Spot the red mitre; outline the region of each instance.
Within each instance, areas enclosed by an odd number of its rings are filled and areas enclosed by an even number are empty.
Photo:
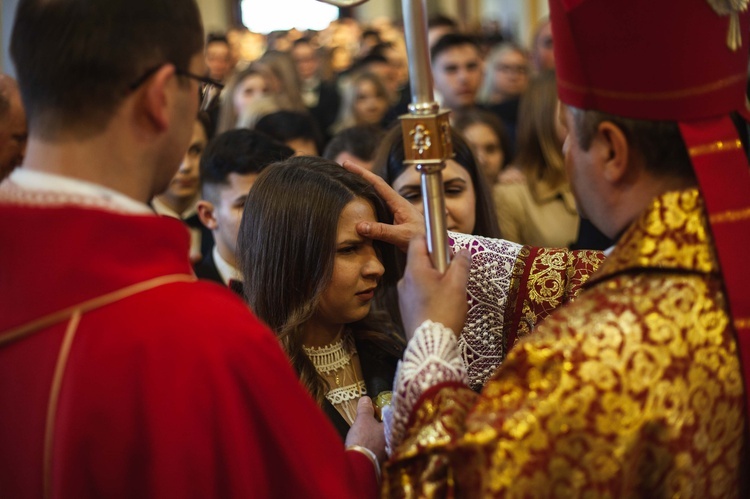
[[[595,110],[632,119],[673,121],[678,123],[703,194],[729,300],[729,307],[739,344],[749,416],[750,410],[750,268],[745,253],[750,245],[750,169],[736,130],[729,116],[733,110],[748,117],[745,94],[747,81],[750,16],[747,0],[549,0],[554,43],[559,98],[565,103],[581,109]]]

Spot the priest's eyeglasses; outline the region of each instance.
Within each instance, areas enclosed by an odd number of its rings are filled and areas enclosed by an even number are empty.
[[[186,77],[200,82],[200,95],[199,93],[200,103],[199,110],[205,112],[224,87],[222,83],[210,78],[193,74],[193,73],[178,68],[174,71],[176,75]],[[129,91],[133,91],[143,84],[157,71],[167,63],[163,63],[148,70],[139,78],[129,85]]]

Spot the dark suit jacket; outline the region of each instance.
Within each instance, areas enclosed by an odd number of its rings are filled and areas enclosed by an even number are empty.
[[[375,347],[370,343],[365,343],[355,340],[357,350],[367,390],[367,395],[374,399],[380,392],[392,390],[397,363],[400,359]],[[331,403],[326,400],[322,408],[344,441],[350,426]]]
[[[213,251],[211,250],[207,251],[203,259],[194,266],[193,269],[197,277],[200,279],[208,280],[216,282],[224,286],[224,282],[217,268],[213,258]],[[229,287],[242,298],[243,296],[242,283],[233,281]]]

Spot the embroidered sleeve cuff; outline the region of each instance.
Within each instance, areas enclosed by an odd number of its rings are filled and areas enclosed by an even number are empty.
[[[406,350],[397,370],[394,385],[392,404],[384,410],[384,419],[386,435],[386,449],[389,455],[403,439],[410,416],[422,394],[432,387],[447,382],[468,383],[466,371],[460,356],[455,335],[451,329],[428,320],[418,327]]]
[[[513,271],[517,258],[523,247],[518,244],[503,240],[449,232],[450,243],[454,252],[463,249],[470,249],[472,261],[467,288],[467,297],[469,308],[465,325],[458,341],[459,352],[467,369],[470,386],[476,390],[481,388],[500,364],[507,354],[503,335],[505,311],[513,283]]]

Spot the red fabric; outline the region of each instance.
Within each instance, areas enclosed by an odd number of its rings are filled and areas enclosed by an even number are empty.
[[[223,287],[205,282],[168,284],[85,313],[79,323],[62,383],[54,433],[52,479],[53,497],[83,499],[90,497],[188,498],[193,497],[373,497],[378,493],[373,467],[366,457],[343,450],[339,437],[301,386],[273,335],[250,314],[245,304]],[[187,256],[188,234],[179,221],[154,217],[128,216],[79,208],[32,208],[0,203],[0,233],[3,260],[0,272],[0,334],[50,312],[156,276],[191,272]],[[42,497],[45,419],[54,368],[66,323],[61,323],[0,348],[0,492],[4,498]]]
[[[702,192],[710,219],[726,213],[746,213],[744,218],[712,220],[711,227],[722,271],[724,284],[729,300],[729,308],[733,318],[740,318],[747,322],[750,317],[750,290],[747,285],[747,257],[745,252],[750,245],[750,169],[743,149],[730,149],[725,151],[696,155],[691,158]],[[681,132],[688,148],[705,146],[707,137],[730,144],[740,140],[730,118],[725,117],[692,124],[680,123]],[[750,416],[750,330],[750,326],[739,327],[735,322],[745,385],[747,410]]]
[[[727,114],[731,111],[744,109],[750,22],[750,15],[746,10],[740,17],[740,31],[743,37],[741,49],[733,52],[727,45],[730,18],[716,14],[707,0],[550,0],[550,14],[553,32],[559,97],[563,102],[582,109],[593,109],[621,116],[639,119],[680,121]]]

